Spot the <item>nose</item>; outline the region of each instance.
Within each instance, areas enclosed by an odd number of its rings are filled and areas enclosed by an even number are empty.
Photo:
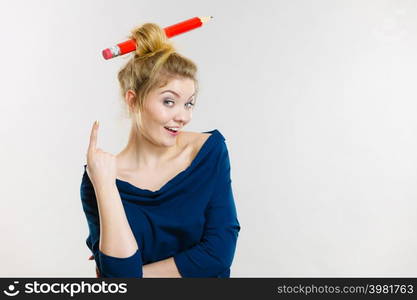
[[[182,126],[183,126],[189,122],[192,117],[192,111],[185,108],[181,108],[175,115],[174,119],[178,124],[182,124]]]

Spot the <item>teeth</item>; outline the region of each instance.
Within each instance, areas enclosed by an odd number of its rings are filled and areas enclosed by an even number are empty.
[[[169,128],[169,127],[167,128],[174,131],[178,131],[178,128]]]

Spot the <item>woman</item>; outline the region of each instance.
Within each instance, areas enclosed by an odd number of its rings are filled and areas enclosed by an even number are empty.
[[[118,77],[121,89],[132,123],[128,144],[119,154],[113,155],[97,148],[98,123],[93,125],[80,192],[83,207],[89,228],[89,235],[86,242],[93,255],[89,258],[95,260],[97,277],[230,277],[230,269],[234,255],[240,226],[237,216],[231,184],[229,158],[224,136],[217,130],[200,133],[183,131],[184,126],[190,122],[197,92],[196,65],[190,60],[177,53],[161,28],[153,23],[147,23],[134,29],[130,38],[136,40],[137,46],[135,54],[119,72]]]

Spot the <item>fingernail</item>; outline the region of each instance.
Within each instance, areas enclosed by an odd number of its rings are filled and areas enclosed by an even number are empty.
[[[99,125],[99,121],[97,120],[95,121],[95,125],[99,126],[97,125]]]

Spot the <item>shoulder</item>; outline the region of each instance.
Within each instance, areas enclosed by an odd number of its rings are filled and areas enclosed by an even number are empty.
[[[193,156],[197,155],[204,146],[205,148],[204,155],[208,160],[217,161],[229,161],[229,152],[225,137],[219,130],[215,129],[210,131],[204,132],[187,132],[191,141],[193,152]]]
[[[194,156],[199,152],[199,151],[207,140],[209,139],[212,134],[213,133],[190,132],[192,131],[183,131],[181,134],[181,144],[182,144],[184,148],[186,148],[190,149],[193,154],[191,155]]]
[[[224,142],[225,138],[219,130],[215,129],[210,131],[204,132],[200,132],[184,131],[180,134],[182,134],[181,139],[182,137],[181,145],[182,143],[185,147],[189,146],[198,152],[198,151],[210,138],[212,141],[221,142],[219,143],[214,143],[224,147],[226,146]]]
[[[203,141],[207,140],[210,136],[212,136],[217,139],[222,140],[226,140],[226,139],[222,133],[217,129],[213,129],[213,130],[205,132],[182,131],[181,136],[182,139],[186,142],[197,142],[203,140]]]
[[[194,148],[202,145],[213,133],[191,132],[193,131],[183,131],[181,134],[181,144],[185,146],[190,146]]]

